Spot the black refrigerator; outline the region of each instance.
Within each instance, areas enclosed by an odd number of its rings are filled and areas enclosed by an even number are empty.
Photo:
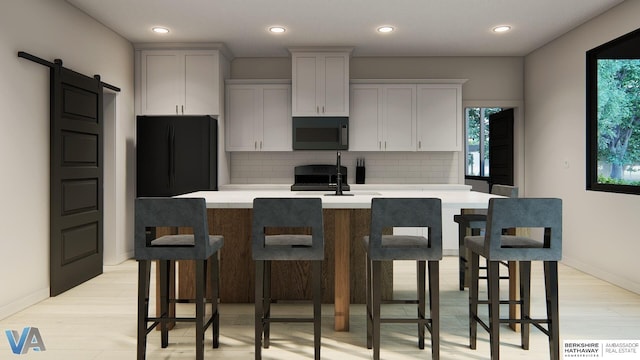
[[[217,147],[218,143],[217,118],[206,116],[138,116],[136,125],[137,191],[137,196],[172,196],[200,190],[217,190]]]

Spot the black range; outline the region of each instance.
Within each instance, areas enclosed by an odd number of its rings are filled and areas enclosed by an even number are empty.
[[[335,191],[337,184],[337,165],[303,165],[301,166],[296,166],[294,170],[294,183],[291,187],[291,191]],[[342,189],[344,191],[349,191],[350,187],[347,183],[347,168],[341,165]]]

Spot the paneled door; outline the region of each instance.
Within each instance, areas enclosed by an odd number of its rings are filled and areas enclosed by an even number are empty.
[[[50,137],[51,150],[50,173],[50,295],[55,296],[77,285],[102,273],[103,261],[103,132],[102,85],[99,77],[91,78],[64,68],[58,60],[51,70],[51,102]]]
[[[489,147],[489,181],[490,189],[493,184],[510,185],[514,185],[514,109],[507,109],[489,116],[489,132],[490,136]]]

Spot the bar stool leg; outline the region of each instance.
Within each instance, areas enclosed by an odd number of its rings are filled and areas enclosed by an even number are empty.
[[[367,349],[372,349],[372,297],[372,270],[371,261],[367,253],[366,262],[366,282],[365,286],[366,304],[366,318],[367,340]]]
[[[219,348],[219,337],[220,319],[218,307],[219,293],[219,265],[218,254],[216,253],[211,257],[209,262],[211,267],[211,271],[209,273],[212,292],[211,300],[212,322],[212,348]]]
[[[171,279],[169,261],[167,260],[160,260],[156,263],[160,266],[160,283],[155,285],[159,286],[160,296],[160,317],[162,318],[160,323],[161,333],[161,347],[165,349],[168,345],[168,328],[169,306],[169,300],[170,288],[169,279]]]
[[[428,261],[429,273],[429,299],[430,309],[431,327],[432,349],[432,360],[438,360],[440,353],[440,314],[439,288],[440,290],[439,281],[439,261]]]
[[[266,350],[270,345],[270,326],[271,322],[269,321],[270,317],[271,300],[271,287],[272,261],[268,260],[270,261],[265,261],[264,276],[264,281],[263,285],[264,289],[263,294],[263,317],[265,320],[263,323],[263,346]]]
[[[150,273],[151,263],[147,260],[138,260],[138,305],[137,328],[137,360],[144,360],[146,356],[146,349],[147,321],[149,306],[149,295]]]
[[[322,318],[321,313],[322,291],[322,261],[312,261],[312,269],[313,293],[314,315],[314,348],[315,360],[320,360],[321,338],[321,320]]]
[[[470,348],[476,350],[477,328],[478,299],[479,273],[479,255],[475,253],[471,253],[470,260],[470,270],[471,274],[469,294],[469,314]]]
[[[204,326],[205,306],[204,302],[205,294],[205,280],[206,266],[204,260],[196,260],[196,291],[195,307],[196,307],[195,315],[196,317],[195,321],[196,331],[196,360],[204,360]]]
[[[425,313],[426,306],[425,301],[425,278],[426,262],[420,260],[416,262],[417,264],[417,284],[418,306],[418,318],[423,321],[426,318]],[[418,345],[419,349],[424,349],[425,339],[425,322],[418,322]],[[431,281],[428,286],[431,288]],[[431,290],[429,294],[431,297]],[[431,308],[431,301],[430,306]]]
[[[372,294],[372,322],[373,324],[372,329],[373,351],[373,360],[380,360],[380,326],[381,288],[381,261],[372,261],[372,285],[373,289]]]
[[[459,236],[459,255],[458,253],[459,261],[459,290],[462,291],[464,290],[465,280],[466,267],[467,263],[466,256],[467,256],[466,252],[466,248],[464,243],[464,239],[466,235],[466,227],[459,223],[459,230],[458,228]]]
[[[499,308],[500,304],[499,291],[499,268],[500,264],[499,261],[487,261],[487,275],[489,287],[488,291],[489,311],[490,346],[491,360],[499,360],[500,326]]]
[[[260,360],[261,358],[262,337],[263,331],[263,321],[264,311],[263,307],[264,287],[264,261],[256,261],[255,278],[256,285],[255,286],[255,350],[255,359]]]
[[[547,306],[547,317],[550,322],[548,326],[549,332],[550,360],[560,360],[559,337],[559,316],[558,293],[558,268],[557,261],[545,261],[544,264],[545,282]]]
[[[520,285],[521,315],[521,320],[530,320],[530,303],[531,305],[530,296],[531,268],[531,261],[519,261],[520,271]],[[528,321],[523,321],[520,326],[521,334],[521,345],[524,350],[529,350],[530,324]]]

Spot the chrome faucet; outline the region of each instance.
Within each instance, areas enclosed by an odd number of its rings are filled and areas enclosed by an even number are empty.
[[[337,151],[337,161],[336,186],[336,191],[335,195],[343,195],[342,184],[341,163],[341,152]]]

